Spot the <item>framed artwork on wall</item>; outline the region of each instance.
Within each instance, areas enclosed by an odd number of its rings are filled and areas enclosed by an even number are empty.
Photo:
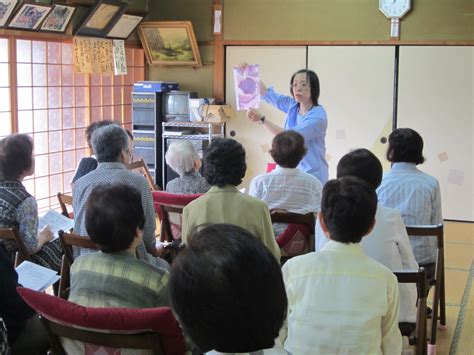
[[[43,31],[61,32],[65,32],[66,29],[69,23],[76,8],[73,6],[63,5],[59,4],[55,4],[53,8],[42,24],[40,29]]]
[[[201,67],[202,63],[195,35],[190,21],[161,21],[159,22],[142,22],[139,27],[138,32],[149,65],[168,66],[186,66]]]
[[[18,0],[0,0],[0,27],[4,27],[18,2]]]
[[[51,5],[41,5],[30,3],[23,3],[7,27],[28,30],[36,30],[51,10]]]
[[[123,14],[120,18],[115,24],[107,35],[110,38],[127,39],[130,35],[140,23],[144,17],[135,15]]]
[[[109,32],[117,21],[125,11],[127,4],[116,0],[98,0],[87,16],[85,18],[74,31],[75,36],[76,35],[99,37],[105,37]]]

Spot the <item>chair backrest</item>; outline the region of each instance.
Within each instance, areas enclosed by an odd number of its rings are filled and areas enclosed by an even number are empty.
[[[68,206],[72,206],[73,201],[72,200],[72,196],[58,192],[57,195],[58,201],[63,215],[69,218],[73,218],[73,213],[68,211],[67,205]]]
[[[270,212],[272,223],[284,223],[288,225],[284,232],[277,236],[276,237],[277,244],[289,257],[303,254],[307,252],[311,252],[315,250],[314,240],[315,220],[315,213],[300,214],[292,213],[285,210],[277,209],[272,209]]]
[[[182,212],[184,207],[192,201],[203,195],[201,194],[174,194],[162,191],[155,191],[153,194],[153,199],[155,211],[161,220],[161,241],[166,241],[170,242],[176,239],[180,239],[181,237]]]
[[[98,250],[98,246],[87,236],[81,236],[71,233],[67,233],[61,230],[58,233],[60,241],[64,254],[62,257],[60,274],[61,278],[59,284],[59,288],[58,293],[59,297],[66,299],[68,298],[70,286],[70,268],[74,260],[74,256],[73,247],[78,247],[83,248],[94,249]]]
[[[26,260],[31,261],[30,254],[27,249],[23,242],[17,229],[15,228],[0,228],[0,239],[15,242],[17,250],[15,254],[14,265],[15,267],[19,265],[22,261]]]
[[[417,226],[413,225],[406,225],[407,234],[410,236],[436,236],[438,245],[438,249],[444,249],[444,224],[439,224],[437,225],[421,225]]]
[[[128,164],[126,166],[128,170],[135,171],[135,170],[144,175],[152,191],[158,191],[159,189],[155,183],[150,173],[147,165],[143,159],[142,159],[135,161]]]
[[[427,348],[427,303],[428,283],[426,271],[422,266],[418,271],[396,271],[394,273],[399,283],[415,283],[417,288],[417,309],[415,333],[409,337],[410,344],[415,346],[415,354],[419,355],[426,354]]]
[[[84,307],[53,296],[20,287],[17,291],[25,301],[40,315],[47,330],[51,346],[54,354],[67,354],[59,339],[61,337],[83,342],[85,347],[89,344],[115,349],[100,349],[99,353],[103,354],[105,350],[111,351],[122,348],[137,349],[151,349],[154,354],[185,354],[185,348],[182,334],[179,326],[169,307],[144,309],[106,308]]]

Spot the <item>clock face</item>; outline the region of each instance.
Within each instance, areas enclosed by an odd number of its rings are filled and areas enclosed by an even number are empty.
[[[404,16],[411,8],[411,0],[379,0],[379,8],[382,13],[387,17],[391,17],[400,18]]]

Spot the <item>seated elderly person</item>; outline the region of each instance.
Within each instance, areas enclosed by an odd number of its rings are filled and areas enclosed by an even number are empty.
[[[3,319],[7,330],[8,341],[5,343],[11,348],[12,354],[45,354],[49,346],[47,332],[39,318],[32,308],[28,306],[17,292],[18,282],[18,275],[12,265],[11,259],[6,252],[3,245],[0,245],[0,319]],[[0,354],[10,354],[6,350],[1,348],[1,338],[0,340]]]
[[[88,235],[85,223],[85,208],[86,202],[91,192],[95,186],[105,183],[112,184],[124,183],[134,187],[140,192],[142,204],[145,216],[145,222],[143,230],[143,242],[139,242],[138,249],[139,258],[163,267],[168,267],[168,265],[163,259],[159,258],[159,252],[156,248],[155,230],[156,226],[155,215],[152,196],[149,186],[145,177],[127,170],[124,164],[128,163],[130,159],[131,143],[125,130],[116,124],[112,124],[98,129],[93,133],[92,140],[93,148],[99,163],[97,169],[89,173],[76,181],[73,190],[73,206],[75,217],[75,233],[81,235]],[[91,251],[87,249],[76,249],[75,254],[83,254]]]
[[[182,242],[186,243],[189,236],[194,228],[204,224],[228,223],[239,226],[249,231],[262,241],[279,261],[280,251],[274,236],[268,206],[263,202],[253,197],[241,193],[236,186],[241,183],[246,170],[245,151],[241,144],[232,139],[218,138],[213,140],[208,148],[204,158],[204,175],[207,181],[212,187],[205,195],[193,201],[183,209]]]
[[[381,263],[393,271],[408,270],[412,271],[418,268],[403,221],[398,211],[378,204],[375,217],[375,225],[371,232],[360,243],[366,255]],[[343,156],[337,166],[337,177],[354,176],[366,181],[374,190],[380,185],[383,170],[382,165],[377,157],[367,149],[357,149]],[[400,294],[400,322],[416,323],[416,303],[417,297],[416,284],[399,284]],[[321,250],[328,241],[321,228],[319,219],[316,226],[316,238],[317,250]]]
[[[281,209],[292,213],[305,214],[312,212],[319,212],[320,208],[322,185],[320,181],[314,176],[297,169],[298,165],[307,152],[303,136],[297,132],[289,130],[280,133],[275,136],[272,142],[272,146],[270,153],[273,159],[278,166],[275,170],[267,174],[262,174],[255,177],[250,184],[249,195],[253,196],[266,202],[270,209]],[[276,235],[282,233],[287,226],[279,224],[275,226]]]
[[[81,159],[77,168],[74,176],[72,181],[73,185],[79,178],[96,169],[98,164],[96,156],[93,154],[89,157],[85,157]],[[91,138],[92,140],[92,135],[95,130],[99,128],[114,123],[108,120],[104,120],[100,121],[93,122],[86,128],[85,132],[85,136],[87,144],[90,150],[93,152]]]
[[[279,264],[258,239],[249,232],[239,227],[226,224],[216,224],[207,227],[193,235],[184,249],[173,263],[170,280],[170,296],[173,308],[185,333],[190,336],[201,352],[209,354],[253,352],[273,347],[276,338],[286,316],[287,300]]]
[[[53,236],[48,226],[38,232],[38,209],[36,199],[29,194],[22,182],[25,177],[34,174],[35,168],[35,162],[33,154],[33,140],[26,134],[12,134],[0,141],[0,228],[14,228],[18,229],[20,237],[30,255],[33,262],[56,271],[60,271],[61,258],[63,253],[58,239],[52,241]],[[9,240],[2,242],[10,256],[18,250],[16,243]]]
[[[171,143],[165,155],[166,163],[180,176],[168,182],[166,186],[166,191],[171,193],[180,194],[194,194],[205,193],[210,189],[210,185],[206,181],[199,172],[201,165],[201,160],[198,153],[190,141],[179,140]]]
[[[168,273],[165,269],[157,267],[137,258],[136,249],[142,242],[145,219],[140,192],[130,185],[124,184],[109,184],[96,186],[89,195],[85,208],[85,227],[90,238],[99,246],[100,252],[86,254],[77,258],[71,266],[71,287],[69,301],[85,306],[94,307],[112,307],[145,308],[168,306],[167,284],[168,280]]]
[[[424,162],[423,151],[423,138],[415,131],[408,128],[401,128],[393,131],[389,137],[389,144],[387,152],[387,159],[393,163],[391,170],[383,175],[381,184],[377,191],[380,205],[396,209],[400,212],[405,225],[434,225],[443,223],[441,204],[441,195],[438,179],[419,170],[415,167]],[[437,252],[437,242],[436,237],[429,238],[414,236],[410,236],[411,245],[417,262],[421,266],[426,268],[429,278],[434,277],[435,264]]]

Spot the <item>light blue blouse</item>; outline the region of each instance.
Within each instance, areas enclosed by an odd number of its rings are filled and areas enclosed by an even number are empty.
[[[284,127],[285,130],[293,130],[303,135],[308,152],[298,166],[299,169],[312,175],[319,179],[323,185],[328,179],[328,165],[325,159],[326,150],[325,143],[325,139],[327,127],[327,115],[325,110],[321,105],[312,107],[305,115],[299,115],[299,104],[293,97],[282,95],[274,91],[273,87],[269,87],[266,94],[262,98],[268,103],[286,113],[287,115]]]

